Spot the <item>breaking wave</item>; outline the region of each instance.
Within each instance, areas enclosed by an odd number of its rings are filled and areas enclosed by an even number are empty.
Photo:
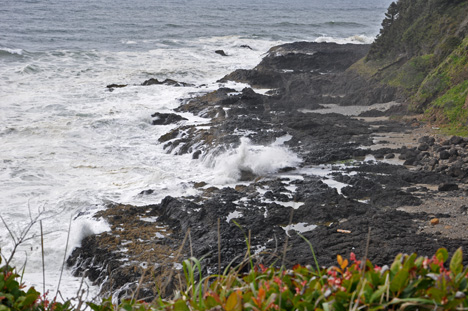
[[[356,35],[345,38],[341,38],[326,36],[321,36],[315,39],[315,42],[332,42],[340,44],[346,44],[350,43],[357,44],[371,44],[375,39],[376,38],[372,36],[360,35]]]
[[[215,178],[214,182],[223,184],[235,182],[240,180],[243,172],[247,172],[257,176],[263,176],[277,172],[282,168],[296,166],[301,163],[301,159],[294,153],[284,146],[277,145],[273,144],[268,146],[253,145],[248,138],[242,137],[240,146],[235,149],[218,156],[214,161]]]
[[[13,49],[4,47],[0,47],[0,57],[7,56],[5,57],[12,56],[22,56],[24,51],[21,49]]]

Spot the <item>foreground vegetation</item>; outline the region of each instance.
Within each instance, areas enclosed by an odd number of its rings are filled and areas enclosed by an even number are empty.
[[[374,265],[368,260],[357,260],[352,252],[349,260],[337,255],[337,265],[326,268],[319,268],[316,262],[314,267],[297,265],[291,269],[268,267],[248,261],[247,265],[249,272],[241,273],[242,266],[230,269],[221,275],[211,275],[202,279],[200,261],[191,258],[184,261],[185,285],[169,300],[158,299],[150,303],[141,301],[129,300],[114,305],[111,298],[103,300],[99,303],[87,303],[86,308],[96,311],[131,310],[178,310],[182,311],[197,310],[225,310],[229,311],[252,310],[441,310],[468,310],[468,269],[462,266],[462,250],[458,249],[450,259],[447,250],[442,248],[431,258],[412,255],[399,254],[391,265],[382,267]],[[0,269],[0,311],[13,310],[70,310],[77,311],[84,308],[69,301],[61,303],[42,295],[32,287],[25,291],[25,286],[18,281],[19,276],[13,268],[5,266]]]

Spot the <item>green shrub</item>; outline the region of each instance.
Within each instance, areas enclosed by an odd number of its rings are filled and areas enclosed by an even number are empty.
[[[445,249],[440,249],[432,258],[418,257],[414,254],[410,255],[398,255],[390,267],[377,267],[369,261],[362,263],[352,253],[349,261],[337,255],[338,265],[318,271],[309,266],[305,267],[298,265],[289,271],[260,265],[248,274],[240,275],[232,273],[214,280],[209,287],[206,279],[206,289],[201,297],[182,292],[180,297],[162,308],[168,310],[212,310],[218,308],[222,310],[353,310],[361,309],[372,310],[395,310],[406,309],[429,310],[455,310],[460,307],[464,308],[468,307],[467,270],[462,267],[462,249],[457,250],[446,268],[448,254]]]
[[[48,310],[61,311],[72,310],[70,301],[63,303],[59,303],[54,300],[49,302],[46,292],[43,296],[31,286],[27,291],[24,291],[25,285],[18,282],[20,275],[16,273],[14,268],[4,265],[6,266],[0,267],[0,311],[26,311],[30,310],[39,311],[44,311]],[[1,263],[1,256],[0,258],[0,265]]]
[[[348,260],[337,255],[337,266],[315,269],[311,266],[296,265],[291,269],[268,267],[258,264],[248,273],[240,273],[234,268],[222,275],[212,275],[195,280],[194,276],[200,273],[201,263],[194,258],[184,261],[184,271],[188,280],[185,288],[175,294],[172,300],[157,300],[150,304],[133,300],[124,301],[117,305],[113,304],[111,299],[103,299],[101,303],[87,303],[93,311],[136,310],[170,310],[179,311],[202,310],[222,310],[231,311],[254,310],[382,310],[466,310],[468,306],[468,270],[463,267],[462,262],[463,256],[461,248],[454,253],[450,261],[448,251],[442,247],[430,258],[413,255],[399,254],[390,266],[379,267],[368,260],[364,261],[358,260],[352,252]],[[18,275],[10,268],[3,267],[0,273],[0,310],[73,310],[69,302],[63,304],[46,302],[33,287],[25,292],[17,281]]]

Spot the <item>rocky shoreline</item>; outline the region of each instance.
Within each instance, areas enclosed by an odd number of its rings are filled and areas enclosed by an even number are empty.
[[[247,83],[253,86],[240,92],[222,87],[214,92],[183,100],[173,114],[154,114],[154,126],[175,122],[181,124],[158,139],[166,151],[175,155],[191,153],[193,159],[201,159],[238,147],[246,136],[253,144],[267,146],[279,140],[303,159],[299,167],[283,167],[276,173],[263,176],[249,169],[241,169],[236,187],[215,188],[202,180],[194,184],[200,195],[179,198],[167,197],[160,203],[144,207],[113,205],[94,216],[108,220],[112,231],[86,237],[67,261],[77,275],[85,275],[101,287],[101,295],[114,294],[116,298],[130,297],[140,283],[139,298],[151,300],[158,294],[168,295],[178,286],[182,260],[191,257],[202,258],[204,273],[215,273],[229,266],[241,263],[247,250],[246,238],[257,262],[276,265],[313,264],[310,248],[298,232],[311,241],[321,265],[335,265],[337,253],[347,257],[351,251],[362,257],[366,254],[377,265],[387,264],[399,252],[431,255],[441,246],[452,252],[459,247],[468,245],[468,236],[463,229],[468,225],[467,210],[464,200],[468,175],[468,139],[460,137],[444,138],[427,131],[417,117],[409,115],[404,105],[393,105],[385,111],[373,109],[373,104],[402,100],[392,87],[370,85],[345,70],[368,53],[369,46],[298,42],[272,48],[262,62],[253,70],[238,70],[221,79],[220,84],[228,80]],[[189,112],[211,120],[203,126],[185,126],[177,112]],[[358,105],[367,107],[359,117],[335,113],[331,107]],[[410,136],[410,144],[396,144],[391,137],[401,135]],[[261,93],[257,88],[270,89]],[[152,192],[150,188],[141,195]]]

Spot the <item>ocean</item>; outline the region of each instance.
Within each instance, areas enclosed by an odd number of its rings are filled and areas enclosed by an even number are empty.
[[[157,139],[175,125],[153,126],[151,116],[154,112],[170,112],[180,104],[179,100],[217,89],[220,85],[217,80],[236,69],[255,67],[271,46],[294,41],[371,43],[379,31],[381,21],[391,0],[300,0],[282,1],[234,0],[230,1],[212,0],[112,0],[93,1],[49,0],[2,0],[0,8],[0,163],[0,246],[3,256],[8,257],[15,246],[11,234],[18,238],[31,220],[39,216],[43,224],[46,280],[45,287],[53,296],[59,282],[63,260],[80,242],[84,236],[107,230],[107,224],[92,219],[92,214],[112,201],[137,205],[157,203],[167,195],[179,196],[197,193],[190,182],[203,181],[217,185],[233,184],[239,165],[247,165],[266,174],[286,164],[295,165],[301,160],[284,147],[277,145],[267,147],[253,146],[244,141],[240,148],[224,155],[195,160],[189,155],[179,156],[166,153]],[[19,267],[25,265],[24,281],[42,291],[43,286],[39,223],[35,223],[15,253],[13,264]],[[74,297],[81,281],[65,269],[59,289],[65,297]],[[148,78],[171,79],[193,84],[195,87],[140,86]],[[183,114],[189,124],[204,124],[206,119]],[[113,83],[129,85],[110,92],[105,86]],[[230,82],[227,86],[240,90],[247,85]],[[98,292],[98,286],[90,286],[89,300]],[[153,195],[140,196],[142,190],[153,189]],[[224,58],[213,51],[223,49],[229,56]]]

